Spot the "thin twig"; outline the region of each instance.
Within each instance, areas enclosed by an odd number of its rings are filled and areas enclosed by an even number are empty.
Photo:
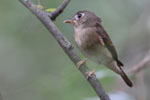
[[[141,61],[132,68],[129,72],[132,73],[137,73],[141,70],[146,68],[147,67],[146,64],[150,63],[150,55],[147,56]]]
[[[61,14],[66,7],[69,3],[71,0],[64,0],[59,6],[56,10],[57,11],[55,11],[51,13],[47,13],[48,15],[51,19],[51,20],[55,20],[58,15]]]
[[[61,32],[52,21],[47,14],[48,13],[46,13],[40,9],[39,9],[31,2],[29,1],[31,0],[18,0],[31,11],[43,24],[54,37],[63,49],[65,52],[75,65],[81,60],[79,56],[78,56],[70,42],[65,38]],[[97,80],[95,75],[92,75],[88,80],[88,81],[91,85],[101,100],[110,100],[109,96],[106,93],[102,87],[99,81]],[[84,63],[79,69],[84,76],[86,77],[86,73],[90,70],[89,69]]]

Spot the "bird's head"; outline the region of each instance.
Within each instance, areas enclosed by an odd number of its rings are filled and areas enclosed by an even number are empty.
[[[64,23],[72,23],[73,24],[75,28],[80,28],[78,27],[82,28],[87,27],[94,25],[97,21],[100,21],[100,18],[98,17],[93,13],[89,11],[83,10],[85,11],[79,11],[72,17],[73,18],[69,20],[65,20]]]

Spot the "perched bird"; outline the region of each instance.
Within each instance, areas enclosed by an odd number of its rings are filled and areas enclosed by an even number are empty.
[[[101,23],[101,19],[93,13],[89,11],[83,10],[85,11],[79,11],[75,14],[71,20],[67,20],[63,22],[68,23],[72,23],[74,27],[74,39],[76,43],[77,47],[78,47],[85,57],[97,63],[98,64],[102,64],[104,65],[121,76],[125,82],[129,87],[132,87],[133,85],[132,83],[125,73],[122,68],[123,64],[118,58],[118,56],[115,48],[110,38],[107,33],[104,29]],[[87,61],[85,60],[83,60],[77,63],[78,68],[79,67],[84,63]],[[87,78],[91,76],[90,75],[94,73],[94,71],[90,71],[92,72],[88,72]]]

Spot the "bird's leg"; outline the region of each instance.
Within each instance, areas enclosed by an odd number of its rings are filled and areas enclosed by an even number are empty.
[[[81,68],[79,67],[83,64],[86,64],[87,60],[82,60],[80,61],[76,64],[77,68]]]
[[[95,68],[94,70],[86,72],[86,79],[88,80],[89,77],[91,77],[91,75],[96,75],[94,73],[96,72]]]

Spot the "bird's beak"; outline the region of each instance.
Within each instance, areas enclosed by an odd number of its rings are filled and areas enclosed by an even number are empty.
[[[72,20],[65,20],[64,23],[73,23],[75,22],[71,19]]]

